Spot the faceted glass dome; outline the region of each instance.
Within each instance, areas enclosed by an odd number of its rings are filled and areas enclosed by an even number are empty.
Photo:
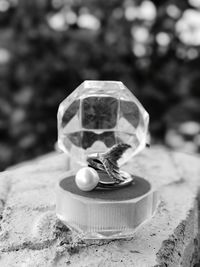
[[[145,147],[148,131],[149,116],[141,104],[133,94],[128,89],[123,83],[114,81],[85,81],[70,94],[60,105],[58,111],[58,148],[68,154],[78,162],[83,165],[85,165],[87,156],[94,153],[101,152],[105,152],[114,145],[118,143],[125,143],[131,145],[131,148],[127,150],[117,164],[121,165],[127,161]]]

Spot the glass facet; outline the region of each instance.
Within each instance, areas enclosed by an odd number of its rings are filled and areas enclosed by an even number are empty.
[[[58,112],[58,147],[73,158],[80,164],[85,165],[87,156],[93,153],[101,152],[105,152],[114,145],[118,143],[126,143],[132,146],[126,151],[123,156],[118,162],[119,166],[126,162],[145,147],[148,131],[149,116],[141,104],[133,94],[125,87],[123,83],[114,81],[85,81],[77,88],[60,104]]]

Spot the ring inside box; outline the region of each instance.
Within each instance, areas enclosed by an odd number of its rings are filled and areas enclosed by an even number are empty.
[[[119,201],[128,200],[140,197],[147,193],[151,190],[151,186],[149,182],[143,178],[137,176],[133,176],[133,182],[127,186],[125,187],[117,188],[109,190],[96,189],[89,192],[83,191],[78,188],[75,182],[75,176],[73,175],[71,176],[63,179],[60,183],[60,187],[64,190],[76,195],[80,196],[94,199],[111,200]],[[108,175],[102,172],[99,172],[100,180],[102,181],[106,181],[110,182],[111,181],[108,176]]]

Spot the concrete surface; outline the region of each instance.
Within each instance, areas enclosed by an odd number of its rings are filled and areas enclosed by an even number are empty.
[[[153,218],[141,226],[137,231],[134,236],[124,240],[98,241],[84,241],[73,233],[56,218],[55,211],[55,186],[57,182],[66,172],[68,164],[64,154],[52,153],[16,167],[0,174],[0,267],[7,267],[53,267],[65,266],[102,267],[112,266],[153,267],[188,267],[193,266],[199,262],[200,253],[199,222],[199,206],[198,193],[200,182],[200,158],[179,153],[171,152],[161,147],[155,147],[145,151],[135,158],[126,167],[135,174],[147,178],[160,192],[160,204]]]

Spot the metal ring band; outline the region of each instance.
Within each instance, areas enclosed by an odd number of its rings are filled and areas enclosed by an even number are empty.
[[[96,187],[95,189],[99,190],[104,189],[112,190],[113,189],[118,189],[129,185],[134,181],[134,177],[125,172],[123,172],[123,175],[126,175],[126,179],[125,180],[120,182],[114,181],[109,182],[99,181],[99,182]]]

